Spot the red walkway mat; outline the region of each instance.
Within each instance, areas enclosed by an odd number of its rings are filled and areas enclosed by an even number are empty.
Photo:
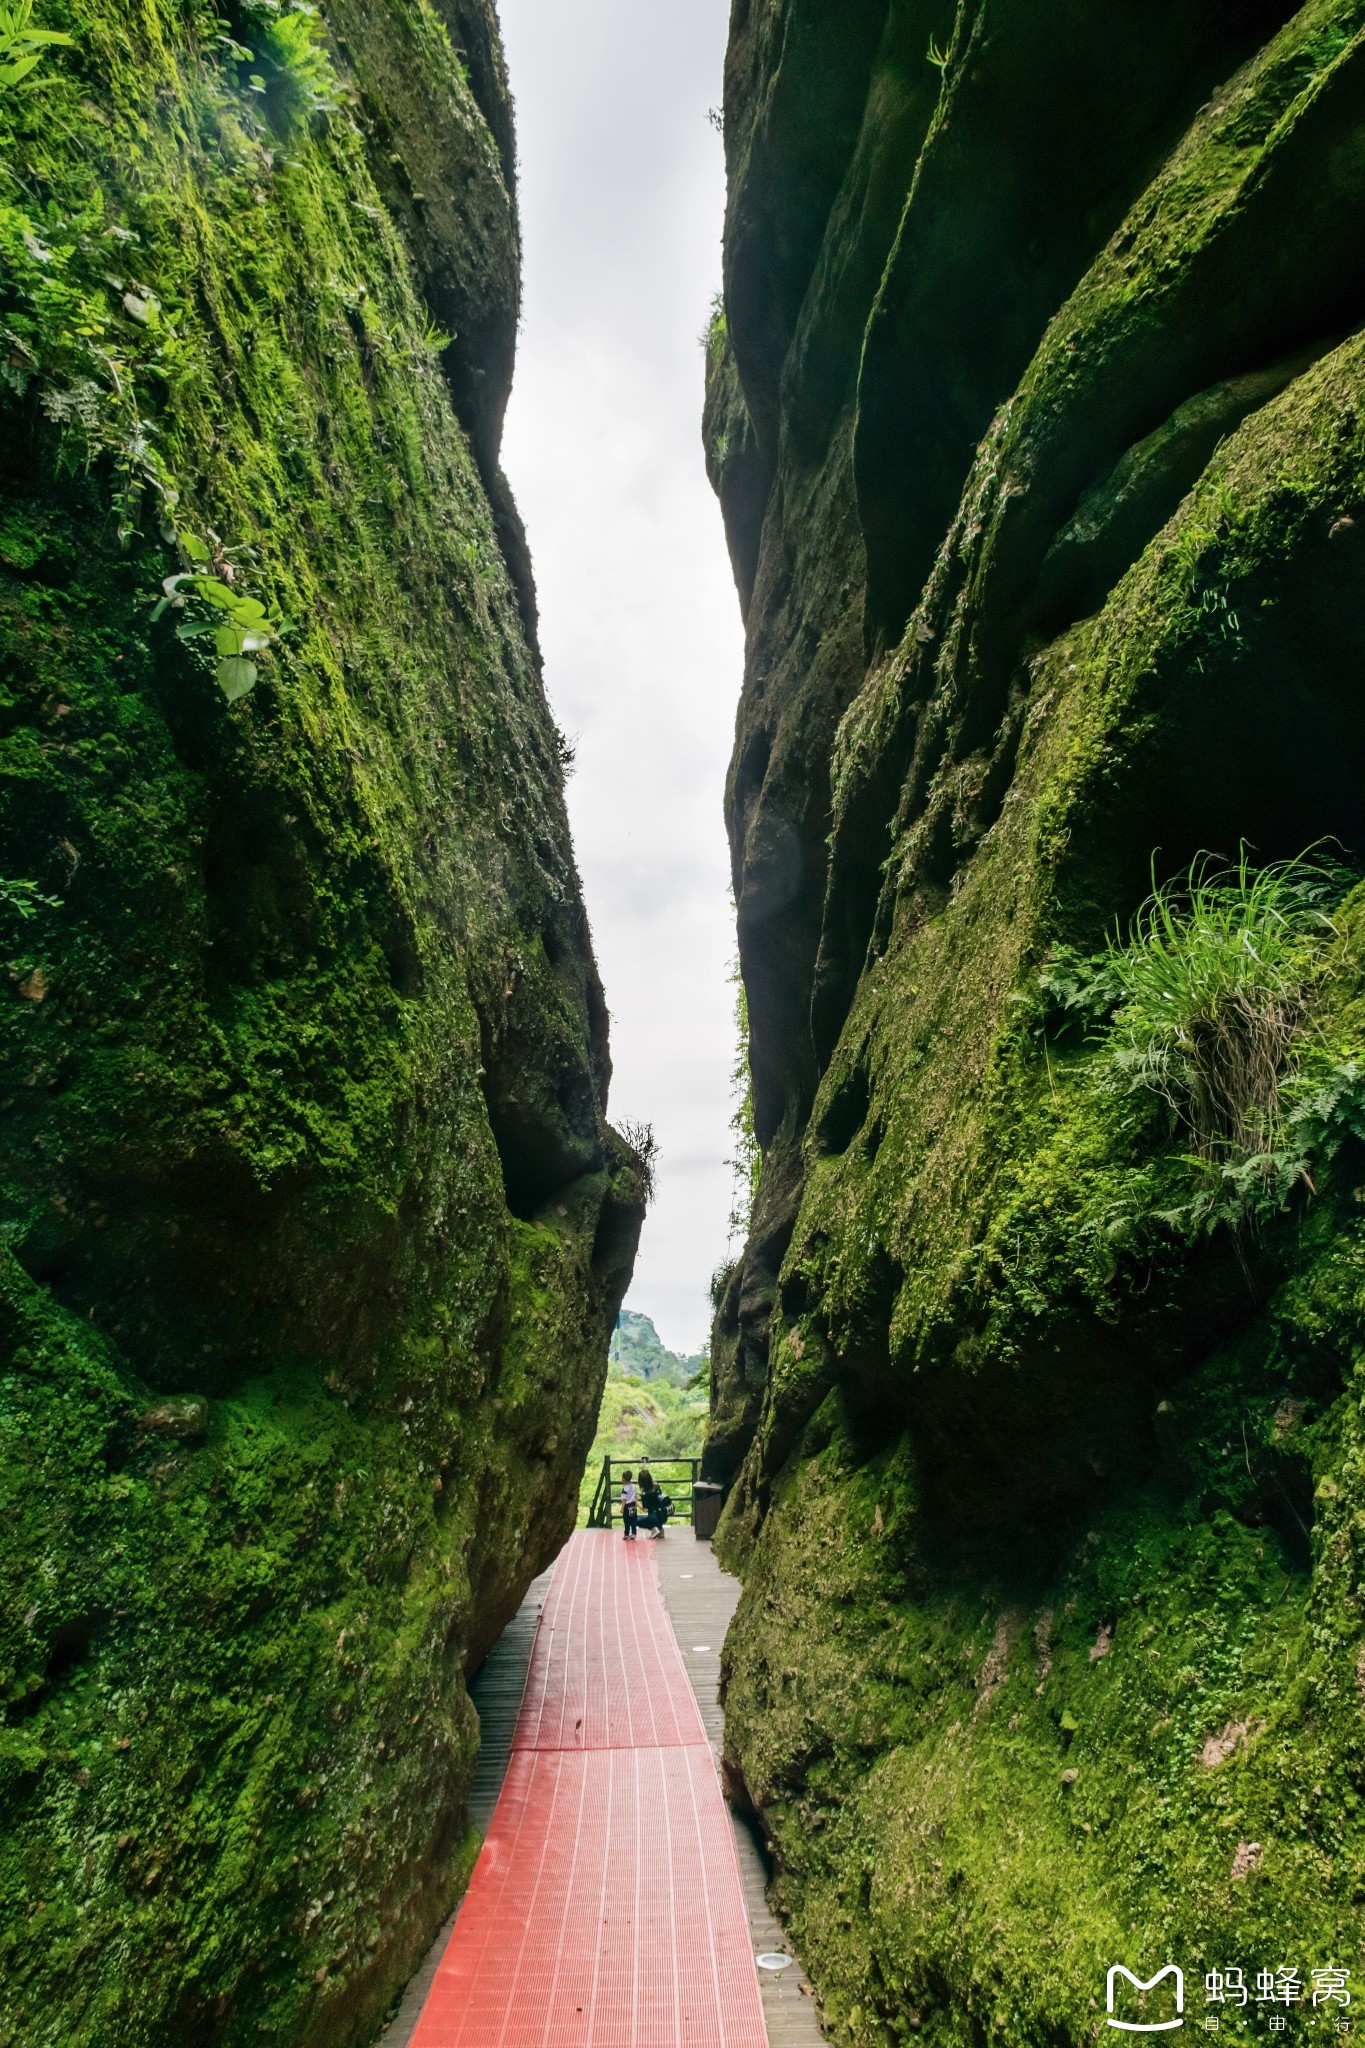
[[[572,1539],[558,1561],[534,1646],[513,1747],[545,1750],[659,1747],[706,1743],[705,1730],[661,1596],[648,1539],[610,1541],[608,1532],[581,1532]]]
[[[611,1532],[581,1531],[562,1552],[537,1638],[509,1770],[489,1833],[415,2035],[412,2048],[767,2048],[748,1923],[730,1830],[712,1757],[645,1544],[627,1545]]]

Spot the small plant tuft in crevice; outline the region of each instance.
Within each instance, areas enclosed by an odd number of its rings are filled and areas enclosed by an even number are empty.
[[[1327,946],[1337,930],[1326,906],[1345,893],[1341,875],[1309,857],[1254,869],[1243,846],[1236,867],[1217,869],[1210,855],[1200,855],[1178,881],[1155,888],[1134,919],[1127,941],[1110,940],[1104,959],[1118,996],[1108,1047],[1118,1076],[1165,1099],[1201,1160],[1271,1151],[1281,1130],[1281,1092],[1326,967]]]
[[[1169,1111],[1171,1129],[1188,1147],[1183,1161],[1201,1180],[1192,1204],[1161,1212],[1167,1222],[1214,1224],[1260,1219],[1283,1209],[1298,1184],[1313,1189],[1312,1162],[1330,1158],[1346,1134],[1365,1136],[1365,1073],[1351,1051],[1327,1046],[1315,1020],[1340,932],[1332,910],[1347,894],[1351,877],[1311,851],[1292,860],[1254,868],[1244,845],[1235,864],[1223,866],[1205,852],[1181,876],[1155,887],[1124,935],[1116,932],[1097,955],[1058,950],[1038,977],[1049,1011],[1044,1038],[1079,1023],[1086,1043],[1085,1061],[1107,1088],[1156,1097]]]
[[[633,1162],[642,1184],[646,1206],[652,1205],[657,1191],[657,1165],[660,1147],[651,1123],[625,1120],[618,1126],[620,1136],[634,1156]]]

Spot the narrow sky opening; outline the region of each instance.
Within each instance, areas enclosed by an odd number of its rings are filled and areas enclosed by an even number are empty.
[[[733,944],[722,800],[742,658],[742,634],[718,511],[705,480],[699,432],[704,365],[699,341],[719,279],[724,180],[721,140],[706,116],[720,101],[729,0],[499,0],[518,125],[525,309],[503,459],[527,525],[537,580],[548,693],[559,724],[578,749],[568,794],[577,853],[612,1018],[612,1117],[652,1122],[661,1147],[658,1197],[646,1225],[629,1305],[653,1317],[667,1345],[695,1351],[709,1328],[708,1278],[727,1252],[733,1015],[728,970]]]

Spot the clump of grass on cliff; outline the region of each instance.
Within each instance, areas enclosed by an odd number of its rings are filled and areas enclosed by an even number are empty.
[[[1306,861],[1252,870],[1244,850],[1235,870],[1215,872],[1206,856],[1196,861],[1180,884],[1156,889],[1136,917],[1128,944],[1107,951],[1122,1003],[1115,1021],[1113,1056],[1118,1070],[1166,1101],[1203,1160],[1229,1149],[1262,1153],[1272,1148],[1280,1111],[1282,1085],[1325,967],[1324,939],[1336,930],[1323,902],[1339,892],[1330,873]]]
[[[1058,1010],[1084,1018],[1090,1038],[1089,1060],[1103,1086],[1153,1096],[1168,1110],[1172,1134],[1187,1147],[1182,1163],[1201,1177],[1201,1189],[1187,1209],[1166,1211],[1168,1220],[1207,1223],[1245,1220],[1281,1210],[1298,1182],[1310,1182],[1313,1156],[1330,1156],[1343,1132],[1365,1119],[1365,1089],[1354,1059],[1331,1059],[1314,1024],[1339,930],[1328,906],[1345,895],[1346,879],[1336,868],[1308,856],[1255,869],[1243,849],[1235,866],[1217,867],[1210,855],[1199,855],[1185,874],[1153,890],[1124,937],[1117,934],[1093,957],[1060,952],[1044,969],[1040,986]]]

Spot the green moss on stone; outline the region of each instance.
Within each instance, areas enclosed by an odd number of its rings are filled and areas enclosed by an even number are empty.
[[[1036,17],[1003,4],[964,19],[881,280],[841,305],[830,289],[851,232],[842,199],[800,317],[813,335],[867,321],[853,421],[816,444],[801,438],[822,395],[809,340],[761,367],[781,425],[748,616],[749,665],[730,811],[764,1163],[753,1228],[716,1330],[713,1464],[736,1477],[719,1543],[746,1583],[726,1654],[729,1761],[772,1842],[776,1892],[839,2040],[1051,2044],[1094,2039],[1108,1965],[1361,1967],[1360,1435],[1364,1157],[1352,1140],[1264,1231],[1198,1233],[1177,1219],[1192,1177],[1159,1104],[1102,1087],[1085,1051],[1037,1035],[1037,970],[1059,943],[1090,949],[1202,849],[1284,859],[1333,834],[1358,873],[1365,836],[1358,699],[1365,570],[1356,548],[1365,496],[1359,296],[1361,46],[1353,7],[1313,2],[1236,59],[1202,110],[1181,80],[1124,74],[1134,105],[1092,155],[1096,186],[1060,192],[1061,170],[1115,83],[1086,37],[1127,35],[1137,17],[1111,10],[1033,75]],[[1346,905],[1317,1024],[1323,1057],[1355,1058],[1360,1042],[1359,902]],[[831,749],[808,739],[859,602],[867,631]],[[996,240],[1002,212],[1052,190],[1033,243]],[[1007,192],[992,150],[1014,121],[1034,123]],[[996,344],[1018,355],[983,411],[975,379]],[[1071,118],[1058,79],[1091,64],[1095,97]],[[729,333],[748,399],[743,295],[729,292]],[[961,324],[999,301],[1000,319],[976,350]],[[837,590],[791,564],[838,565]]]
[[[604,1014],[572,864],[554,734],[488,489],[501,400],[464,419],[465,385],[436,358],[426,283],[442,248],[489,315],[491,391],[516,271],[515,223],[496,147],[440,13],[425,3],[368,10],[353,70],[354,23],[329,7],[294,84],[277,46],[238,61],[196,0],[54,0],[44,19],[74,35],[43,93],[0,102],[1,322],[9,367],[0,476],[0,873],[31,878],[61,904],[21,919],[0,903],[0,1342],[1,2040],[75,2048],[191,2041],[365,2042],[465,1882],[474,1846],[462,1809],[478,1733],[463,1681],[567,1532],[642,1207],[631,1158],[605,1125]],[[163,579],[186,565],[172,531],[220,537],[239,581],[294,621],[250,696],[229,707],[198,647],[150,616]],[[413,110],[383,105],[382,78],[418,66],[440,117],[423,136],[432,163],[483,167],[416,248],[375,186],[376,132],[404,133]]]

